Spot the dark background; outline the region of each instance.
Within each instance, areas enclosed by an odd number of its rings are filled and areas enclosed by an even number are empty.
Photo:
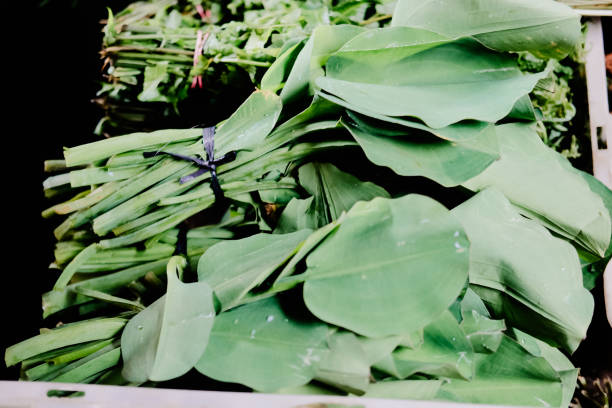
[[[10,47],[2,57],[5,112],[2,140],[2,170],[4,211],[1,291],[3,319],[0,324],[0,349],[3,355],[6,347],[37,334],[38,327],[43,327],[40,295],[51,288],[57,276],[47,268],[53,259],[53,243],[52,230],[58,221],[41,219],[40,212],[49,205],[42,194],[43,164],[44,159],[61,159],[63,146],[72,146],[96,140],[93,130],[102,112],[90,102],[97,90],[101,72],[101,61],[98,55],[102,40],[100,20],[106,18],[108,4],[118,11],[131,2],[126,0],[103,1],[99,0],[49,0],[44,6],[37,0],[14,2],[21,3],[8,13],[3,13],[5,24],[13,23],[3,35],[3,44]],[[6,369],[3,359],[0,365],[0,379],[18,379],[17,368]]]
[[[85,143],[98,139],[92,132],[102,112],[90,102],[98,88],[101,66],[98,54],[102,39],[100,20],[105,18],[107,4],[117,11],[132,1],[120,0],[109,2],[98,0],[78,1],[50,0],[42,7],[38,1],[22,2],[18,9],[4,14],[6,26],[11,26],[3,36],[3,98],[5,103],[2,142],[2,179],[3,222],[0,226],[3,237],[1,293],[3,318],[0,323],[0,351],[17,342],[37,334],[38,328],[44,326],[41,316],[40,294],[52,287],[57,275],[46,268],[52,260],[52,232],[55,222],[43,220],[39,213],[48,205],[42,193],[43,168],[42,164],[45,159],[62,158],[62,147]],[[595,317],[587,338],[573,358],[575,364],[582,367],[585,374],[597,374],[612,369],[612,331],[605,321],[601,281],[594,292],[596,303]],[[19,372],[16,368],[7,369],[2,362],[0,366],[0,380],[16,380]]]

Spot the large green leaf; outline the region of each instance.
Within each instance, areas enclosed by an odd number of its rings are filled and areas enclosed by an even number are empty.
[[[458,295],[465,284],[469,262],[469,244],[460,225],[443,206],[431,199],[420,195],[409,195],[398,199],[377,198],[368,202],[358,202],[347,214],[337,231],[318,246],[307,258],[307,272],[298,278],[304,279],[304,299],[308,308],[320,319],[369,337],[379,337],[408,334],[424,327],[444,312]]]
[[[573,352],[585,336],[593,311],[593,298],[582,285],[582,276],[577,253],[569,243],[554,237],[536,222],[523,218],[500,192],[489,188],[451,211],[463,224],[471,243],[469,280],[472,288],[498,316],[505,318],[509,323],[553,344]]]
[[[451,313],[445,311],[440,318],[426,326],[424,330],[424,342],[420,347],[413,349],[401,347],[396,350],[386,358],[376,363],[374,367],[399,379],[404,379],[418,373],[446,377],[471,379],[473,370],[474,353],[470,342]]]
[[[340,25],[336,26],[326,25],[321,25],[314,30],[309,39],[299,53],[294,63],[280,95],[284,104],[289,104],[297,101],[305,96],[314,94],[314,80],[318,77],[324,74],[323,67],[329,55],[338,50],[346,42],[364,30],[363,28],[351,25]]]
[[[422,176],[427,177],[445,186],[455,186],[464,182],[481,173],[499,157],[494,128],[492,125],[484,128],[475,129],[473,137],[466,140],[453,142],[434,137],[419,130],[412,129],[383,122],[374,122],[358,115],[349,113],[349,119],[342,122],[362,148],[367,157],[375,164],[389,167],[398,174],[406,176]],[[470,124],[464,125],[471,128]]]
[[[122,375],[131,382],[160,381],[168,380],[182,375],[191,369],[200,358],[206,347],[213,324],[215,313],[212,290],[206,282],[184,284],[176,274],[182,275],[182,269],[186,264],[185,258],[173,257],[168,263],[167,272],[168,284],[166,294],[129,321],[121,337],[121,345],[124,364]]]
[[[518,100],[530,92],[539,80],[548,73],[523,74],[513,58],[489,50],[472,40],[460,40],[444,44],[398,60],[390,58],[368,58],[364,60],[361,53],[336,55],[328,60],[326,76],[317,79],[317,84],[325,91],[355,105],[383,115],[416,117],[432,128],[441,128],[466,119],[496,122],[510,113]]]
[[[216,318],[207,348],[196,367],[198,371],[214,379],[222,381],[240,383],[259,391],[272,392],[283,388],[299,386],[308,383],[315,375],[319,362],[324,358],[328,351],[324,342],[328,332],[328,327],[322,323],[306,320],[295,320],[286,314],[275,296],[222,313]]]
[[[215,137],[215,153],[220,156],[230,151],[236,150],[251,149],[258,147],[275,126],[282,109],[282,103],[280,98],[272,92],[263,90],[254,92],[248,98],[219,128]]]
[[[501,159],[493,164],[481,174],[463,184],[476,192],[492,186],[501,191],[514,204],[519,207],[522,214],[537,220],[557,233],[575,241],[602,257],[609,246],[612,228],[610,218],[610,213],[601,197],[590,188],[589,184],[563,157],[544,145],[530,124],[513,123],[496,127],[501,154]]]
[[[437,397],[442,399],[460,402],[493,404],[539,406],[545,407],[554,406],[560,406],[562,399],[562,385],[560,376],[543,357],[534,357],[517,343],[505,335],[496,353],[490,354],[475,354],[475,377],[469,381],[454,379],[449,380],[443,383]]]
[[[393,15],[392,26],[405,26],[425,29],[453,38],[473,36],[488,47],[502,51],[529,51],[542,58],[553,58],[560,59],[572,51],[580,38],[580,17],[578,13],[559,2],[548,0],[490,0],[484,1],[462,0],[399,0]]]
[[[227,310],[238,305],[248,292],[260,284],[291,257],[313,231],[308,229],[286,234],[269,234],[261,233],[244,239],[221,242],[208,249],[200,259],[198,266],[198,280],[205,282],[213,289],[217,298],[221,304],[222,310]]]
[[[328,68],[337,63],[339,57],[348,58],[354,63],[360,61],[365,64],[378,63],[377,59],[382,59],[394,62],[426,50],[451,41],[449,38],[433,32],[425,30],[406,27],[393,27],[389,28],[372,29],[364,31],[348,41],[336,52],[330,57]]]
[[[393,117],[379,114],[372,111],[349,103],[332,95],[321,92],[316,95],[345,108],[350,111],[361,114],[368,117],[393,124],[407,127],[411,131],[407,131],[407,135],[413,134],[415,128],[417,131],[423,131],[439,138],[450,141],[462,141],[473,138],[480,134],[484,129],[491,126],[491,123],[476,121],[464,121],[439,129],[434,129],[416,121],[400,117]]]

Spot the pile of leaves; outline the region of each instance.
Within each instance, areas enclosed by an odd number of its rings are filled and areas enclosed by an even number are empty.
[[[523,73],[513,52],[529,52],[539,58],[562,59],[580,39],[580,16],[555,1],[503,0],[440,0],[433,2],[399,0],[388,28],[369,28],[353,25],[319,25],[309,38],[282,52],[261,79],[261,86],[228,119],[218,125],[212,146],[212,129],[182,129],[130,134],[64,150],[64,161],[47,162],[48,171],[59,171],[44,183],[48,197],[63,200],[42,214],[64,219],[55,231],[57,242],[54,266],[62,270],[52,290],[43,295],[44,316],[64,323],[5,350],[6,365],[21,364],[24,380],[141,385],[179,378],[194,369],[209,378],[265,392],[333,394],[391,398],[432,399],[481,403],[568,407],[579,372],[567,358],[585,337],[593,312],[593,299],[588,290],[612,253],[612,192],[587,173],[574,169],[566,158],[543,144],[535,128],[537,118],[529,94],[550,71]]]
[[[104,75],[106,79],[99,90],[96,101],[106,111],[96,130],[98,134],[114,135],[118,132],[150,130],[180,125],[214,124],[230,115],[259,83],[262,75],[278,55],[305,39],[319,24],[347,24],[378,25],[379,19],[388,20],[387,11],[390,7],[371,0],[341,2],[335,5],[323,0],[231,1],[233,2],[164,0],[135,2],[114,16],[111,12],[104,28],[105,36],[101,53],[104,63]]]

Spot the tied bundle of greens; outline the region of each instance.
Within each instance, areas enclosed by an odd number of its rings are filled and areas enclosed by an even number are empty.
[[[65,150],[65,162],[48,162],[50,170],[68,166],[69,172],[51,177],[44,183],[49,196],[77,195],[43,212],[66,217],[57,230],[56,265],[62,269],[54,288],[42,296],[45,316],[66,316],[71,322],[10,347],[5,354],[6,365],[22,364],[24,379],[136,385],[179,378],[193,368],[210,378],[266,392],[350,394],[377,397],[565,407],[571,399],[578,371],[567,358],[585,336],[593,311],[593,300],[586,287],[612,254],[612,192],[591,176],[573,168],[566,159],[546,146],[537,135],[530,93],[548,71],[523,73],[510,52],[530,52],[540,58],[564,58],[580,37],[579,15],[554,1],[496,0],[487,2],[399,0],[389,28],[319,25],[293,59],[278,58],[261,79],[262,89],[253,93],[229,118],[216,127],[214,158],[234,153],[236,158],[215,168],[225,200],[214,195],[211,171],[185,181],[199,167],[163,152],[209,160],[199,129],[136,133]],[[183,222],[188,223],[186,256],[171,256]]]
[[[98,126],[97,133],[116,134],[121,131],[152,130],[180,124],[189,126],[203,122],[202,112],[208,112],[206,123],[214,123],[228,116],[248,95],[259,82],[263,73],[277,57],[288,51],[295,50],[316,26],[323,24],[378,24],[379,18],[388,20],[387,9],[371,0],[344,2],[333,6],[326,1],[299,1],[293,0],[234,2],[181,2],[177,0],[136,2],[115,15],[111,13],[104,29],[105,36],[101,54],[105,61],[105,76],[107,80],[100,89],[96,100],[105,110],[106,114]],[[284,57],[291,58],[291,52]]]

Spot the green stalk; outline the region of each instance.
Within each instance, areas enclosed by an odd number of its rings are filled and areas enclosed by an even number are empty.
[[[25,375],[29,381],[37,381],[43,378],[47,378],[52,376],[68,365],[68,363],[63,363],[59,364],[53,363],[43,363],[25,371]]]
[[[86,186],[102,184],[114,181],[118,181],[130,178],[139,174],[147,167],[143,165],[139,165],[137,166],[113,167],[101,168],[97,167],[74,171],[70,172],[70,185],[74,188]]]
[[[24,360],[49,351],[71,345],[91,341],[111,338],[119,332],[128,321],[122,318],[104,318],[102,319],[93,319],[62,326],[56,329],[47,331],[7,348],[5,354],[5,360],[7,367],[14,365]]]
[[[120,186],[115,182],[110,182],[90,192],[82,198],[76,200],[72,200],[64,203],[58,204],[45,211],[45,213],[50,211],[60,215],[72,213],[82,209],[88,208],[105,198],[117,191]]]
[[[69,363],[87,356],[111,344],[113,340],[110,339],[89,343],[79,347],[66,353],[60,355],[49,360],[53,364],[62,364]]]
[[[180,175],[188,174],[185,170],[189,165],[184,162],[178,162],[167,159],[153,166],[134,179],[129,179],[123,184],[121,189],[97,204],[77,214],[74,220],[71,224],[72,229],[78,227],[113,208],[114,208],[131,199],[139,193],[153,185],[183,170]]]
[[[66,165],[70,167],[74,166],[87,164],[108,158],[114,155],[137,149],[144,149],[151,146],[168,143],[189,140],[197,140],[201,135],[201,129],[167,129],[148,133],[134,133],[117,138],[112,138],[98,141],[66,149],[64,155],[66,161]]]
[[[103,371],[118,364],[120,360],[120,348],[110,345],[90,355],[67,366],[60,370],[60,375],[50,380],[54,382],[62,382],[77,383],[82,382],[93,375]]]
[[[170,257],[128,268],[117,272],[71,284],[64,288],[57,290],[53,290],[44,294],[42,298],[43,310],[43,318],[74,305],[83,304],[91,299],[82,295],[78,295],[79,288],[83,288],[103,292],[110,293],[129,284],[143,277],[149,272],[159,274],[164,272],[169,258]]]
[[[166,217],[170,215],[175,211],[174,207],[166,206],[166,207],[130,221],[117,227],[112,230],[113,234],[117,236],[130,232],[139,228],[150,224],[161,219]]]
[[[76,290],[77,293],[88,297],[94,299],[99,300],[133,311],[138,312],[142,311],[144,307],[141,303],[125,299],[111,295],[102,292],[81,287]]]

